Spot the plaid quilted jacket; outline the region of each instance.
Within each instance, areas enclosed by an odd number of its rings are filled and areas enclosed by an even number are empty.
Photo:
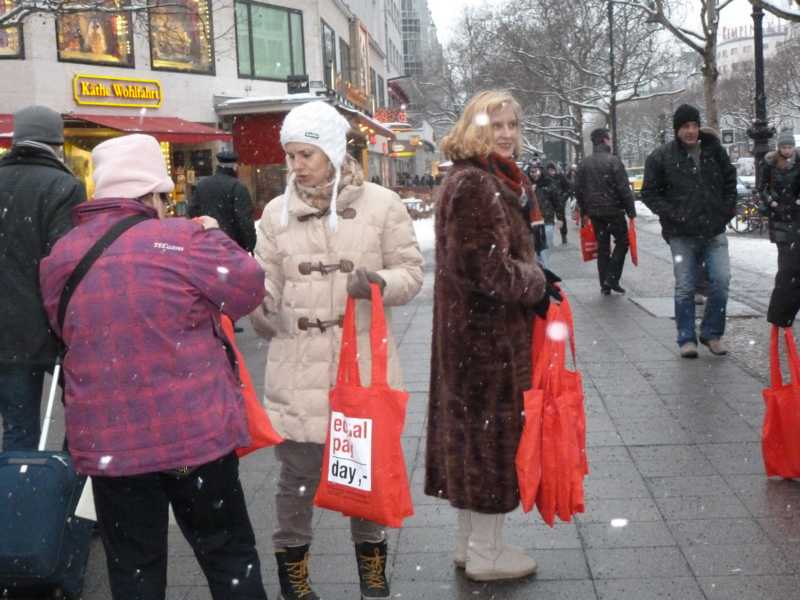
[[[60,293],[71,272],[90,247],[117,221],[137,212],[156,216],[154,211],[135,200],[113,199],[88,202],[76,207],[73,214],[77,226],[54,246],[52,253],[41,263],[40,278],[44,303],[50,323],[68,347],[64,362],[66,431],[77,470],[88,475],[125,476],[203,464],[249,442],[238,380],[222,344],[218,317],[221,309],[235,320],[258,307],[265,293],[263,272],[256,261],[220,230],[203,230],[200,225],[184,219],[146,220],[126,232],[101,255],[76,289],[67,310],[62,331],[58,329],[57,314]]]

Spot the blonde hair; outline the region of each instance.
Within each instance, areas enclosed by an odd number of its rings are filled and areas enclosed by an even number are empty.
[[[445,156],[451,160],[461,160],[476,157],[484,157],[490,154],[494,145],[493,133],[490,120],[491,115],[497,111],[508,106],[512,108],[518,121],[519,126],[516,144],[516,153],[520,155],[522,146],[521,127],[522,110],[520,105],[509,91],[502,90],[488,90],[477,94],[470,99],[458,120],[447,135],[442,139],[440,147]]]

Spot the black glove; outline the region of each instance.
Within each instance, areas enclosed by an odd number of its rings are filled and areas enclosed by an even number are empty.
[[[540,318],[546,318],[551,299],[560,302],[563,300],[560,289],[556,284],[562,281],[560,277],[548,269],[544,268],[543,270],[546,280],[545,293],[542,299],[532,307],[534,311]]]
[[[354,298],[361,299],[371,299],[371,290],[370,283],[378,283],[382,294],[386,284],[384,279],[376,272],[366,270],[365,268],[359,268],[354,272],[349,274],[347,280],[347,293]]]

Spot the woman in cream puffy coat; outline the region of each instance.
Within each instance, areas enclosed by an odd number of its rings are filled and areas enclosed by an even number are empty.
[[[408,212],[396,194],[376,184],[365,182],[359,164],[345,153],[348,124],[330,105],[314,101],[288,113],[281,131],[281,141],[287,153],[290,175],[286,193],[268,204],[258,227],[255,257],[265,270],[266,299],[251,317],[258,333],[269,340],[265,385],[266,406],[272,423],[286,441],[275,449],[282,468],[276,498],[277,519],[273,539],[284,598],[317,598],[303,594],[309,587],[307,565],[311,534],[312,501],[318,484],[329,417],[329,392],[335,382],[342,334],[341,325],[348,293],[356,298],[360,377],[365,385],[370,379],[369,327],[370,321],[369,282],[380,283],[386,308],[408,303],[419,292],[422,282],[422,258]],[[364,599],[388,597],[389,589],[384,575],[386,544],[382,526],[354,518],[351,524]],[[400,388],[402,384],[395,343],[390,334],[389,384]]]

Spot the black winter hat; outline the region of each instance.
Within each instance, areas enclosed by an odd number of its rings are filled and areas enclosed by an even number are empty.
[[[235,151],[231,150],[223,150],[216,154],[217,160],[221,163],[236,163],[239,159],[239,155]]]
[[[610,139],[610,131],[605,128],[597,128],[592,131],[590,135],[590,139],[594,147],[602,144],[605,139]]]
[[[699,126],[701,125],[700,112],[696,107],[688,104],[681,104],[676,110],[673,117],[673,126],[675,133],[685,124],[689,122],[696,122]]]
[[[31,141],[54,145],[62,145],[64,141],[63,122],[60,114],[47,107],[38,105],[32,105],[16,111],[13,116],[13,140],[14,144],[26,141]]]

